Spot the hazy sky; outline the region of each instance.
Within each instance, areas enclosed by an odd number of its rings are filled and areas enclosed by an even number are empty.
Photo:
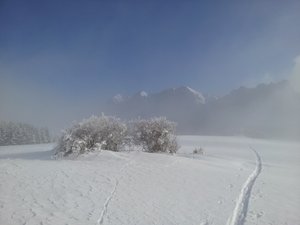
[[[300,54],[300,1],[265,0],[233,1],[194,1],[188,0],[174,1],[120,1],[106,0],[102,1],[50,0],[46,1],[40,0],[0,0],[0,119],[17,119],[56,127],[64,123],[66,119],[71,120],[101,111],[101,102],[117,93],[131,94],[140,90],[154,92],[165,88],[186,85],[205,93],[222,94],[241,85],[253,86],[258,83],[287,78],[292,72],[295,58]]]

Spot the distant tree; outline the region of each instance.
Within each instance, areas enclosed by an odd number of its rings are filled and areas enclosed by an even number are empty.
[[[0,145],[10,145],[29,144],[46,143],[50,142],[51,138],[49,132],[50,131],[46,128],[39,129],[32,126],[28,124],[23,123],[11,122],[6,122],[2,121],[1,123],[0,121]]]
[[[9,133],[8,126],[7,122],[0,122],[0,145],[7,145],[9,137]]]
[[[50,142],[50,138],[49,131],[47,128],[43,128],[39,129],[39,134],[40,142],[43,143],[48,143]]]

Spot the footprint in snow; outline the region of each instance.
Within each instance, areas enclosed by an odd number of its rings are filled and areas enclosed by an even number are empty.
[[[259,218],[263,216],[264,214],[265,213],[261,211],[261,212],[256,213],[255,217],[256,215],[256,218]]]
[[[262,217],[264,214],[264,212],[262,211],[259,212],[249,211],[249,215],[251,219],[252,217],[252,220],[258,219]]]
[[[223,203],[223,199],[219,198],[217,202],[218,204],[222,204]]]

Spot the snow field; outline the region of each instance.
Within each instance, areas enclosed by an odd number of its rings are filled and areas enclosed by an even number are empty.
[[[215,137],[181,136],[180,141],[181,148],[177,155],[157,154],[138,152],[117,152],[103,151],[82,156],[75,160],[51,160],[53,145],[35,145],[0,147],[0,224],[40,224],[74,225],[123,224],[155,224],[206,225],[210,224],[223,225],[230,221],[230,225],[255,224],[299,224],[300,220],[296,209],[300,208],[299,193],[299,162],[300,158],[299,143],[287,143],[275,141],[266,141],[237,137]],[[256,150],[262,161],[260,174],[254,173],[258,167],[255,155],[249,146]],[[232,222],[233,215],[240,210],[245,213],[245,218],[237,222]],[[202,156],[190,154],[197,147],[202,147],[206,153]],[[242,203],[247,203],[247,208],[238,203],[240,199]],[[250,185],[252,190],[244,192]]]

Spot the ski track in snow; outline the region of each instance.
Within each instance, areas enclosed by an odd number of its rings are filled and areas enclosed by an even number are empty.
[[[262,164],[260,156],[255,149],[250,146],[249,145],[250,148],[254,153],[256,157],[256,167],[252,173],[251,173],[241,189],[238,199],[237,199],[235,207],[231,216],[227,221],[227,225],[243,225],[245,221],[247,215],[248,207],[249,200],[251,195],[251,191],[254,184],[261,171],[262,167]]]
[[[104,221],[105,216],[107,212],[108,207],[110,202],[113,198],[114,197],[117,190],[119,184],[119,180],[122,179],[122,175],[120,178],[116,178],[115,184],[113,188],[113,189],[110,194],[107,198],[104,204],[99,217],[97,221],[97,225],[102,225]],[[127,167],[131,164],[132,164],[132,160],[131,160],[125,164],[120,170],[120,173],[122,173],[126,168]],[[111,154],[115,156],[117,155],[113,153],[112,153]]]
[[[119,182],[119,181],[117,178],[113,189],[109,196],[107,198],[104,204],[102,211],[101,211],[99,219],[97,220],[97,224],[100,225],[102,225],[104,221],[104,217],[106,214],[108,206],[111,200],[114,196],[116,192]]]

